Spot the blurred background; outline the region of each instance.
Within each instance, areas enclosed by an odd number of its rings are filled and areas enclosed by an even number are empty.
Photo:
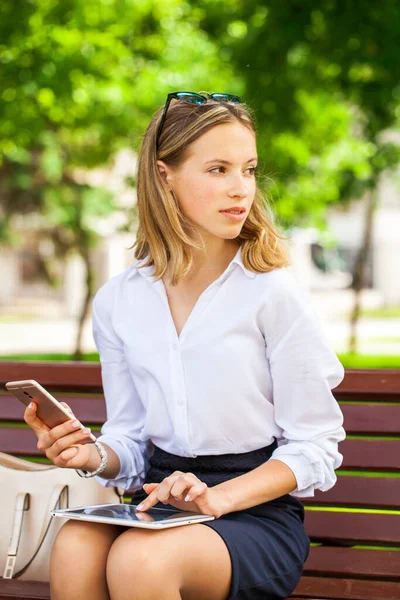
[[[262,186],[267,190],[282,232],[287,236],[292,260],[291,271],[310,295],[330,343],[346,367],[400,367],[400,51],[400,5],[396,1],[282,0],[76,0],[2,0],[0,7],[0,359],[98,360],[91,332],[91,302],[99,286],[132,264],[137,217],[135,188],[136,154],[143,134],[154,112],[164,104],[168,91],[206,91],[238,94],[255,113]]]

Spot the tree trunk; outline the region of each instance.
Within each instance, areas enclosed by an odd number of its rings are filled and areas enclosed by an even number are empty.
[[[377,185],[368,192],[367,207],[365,217],[365,224],[363,240],[356,259],[353,271],[353,280],[354,300],[353,307],[350,319],[350,326],[349,353],[357,353],[357,327],[361,309],[361,292],[365,283],[366,270],[368,257],[371,249],[373,228],[374,216],[377,204]]]
[[[86,283],[86,292],[79,319],[75,345],[75,349],[73,355],[72,360],[77,361],[82,361],[82,343],[83,327],[89,311],[90,300],[93,296],[94,273],[91,264],[87,232],[82,232],[81,239],[83,243],[81,244],[79,249],[85,265],[86,273],[85,281]]]

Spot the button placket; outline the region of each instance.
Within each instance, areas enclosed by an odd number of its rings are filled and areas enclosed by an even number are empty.
[[[186,395],[184,385],[183,369],[181,351],[179,342],[175,340],[172,343],[172,365],[173,369],[172,374],[172,384],[174,408],[174,413],[175,429],[177,433],[177,437],[179,444],[185,448],[189,445],[188,444],[187,409],[186,404]]]
[[[188,331],[192,326],[194,319],[200,317],[203,312],[214,298],[222,285],[228,277],[231,271],[229,266],[226,271],[216,280],[211,283],[202,293],[198,299],[183,328],[179,337],[179,342],[182,342],[184,338],[188,335]]]
[[[216,282],[213,282],[203,292],[198,299],[183,327],[180,334],[179,338],[179,342],[182,342],[187,336],[190,329],[193,325],[194,320],[200,316],[209,303],[210,299],[216,291],[215,288]]]

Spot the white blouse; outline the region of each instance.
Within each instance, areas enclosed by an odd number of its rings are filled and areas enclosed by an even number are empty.
[[[314,489],[329,490],[336,481],[335,471],[341,464],[343,458],[338,449],[338,443],[345,438],[342,413],[331,391],[343,380],[344,369],[327,341],[309,298],[285,267],[266,273],[254,273],[243,266],[240,249],[223,274],[201,294],[179,336],[176,332],[163,282],[152,277],[153,267],[137,268],[145,261],[139,261],[108,281],[98,290],[93,301],[93,335],[100,357],[107,416],[98,439],[109,445],[118,455],[121,465],[119,474],[112,480],[95,477],[104,486],[114,485],[135,490],[142,486],[155,445],[170,453],[186,457],[214,454],[245,453],[271,444],[276,437],[279,446],[271,456],[287,464],[295,475],[297,487],[293,495],[301,497],[314,496]]]

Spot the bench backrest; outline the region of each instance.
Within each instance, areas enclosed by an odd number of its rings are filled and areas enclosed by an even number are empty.
[[[308,569],[312,574],[325,573],[329,566],[337,565],[337,576],[349,573],[372,578],[382,576],[398,580],[400,569],[400,370],[347,370],[344,380],[333,392],[344,414],[347,439],[339,446],[344,458],[342,466],[338,471],[338,482],[331,490],[303,500],[306,510],[306,527],[312,542],[321,546],[312,555],[311,567],[307,562]],[[100,365],[96,363],[0,363],[0,450],[19,456],[43,459],[43,454],[36,449],[36,437],[23,421],[24,407],[3,388],[6,381],[22,379],[35,379],[58,398],[68,403],[78,418],[96,432],[107,418],[102,390]],[[355,555],[359,558],[358,565],[353,563]],[[388,548],[384,553],[375,548]]]

